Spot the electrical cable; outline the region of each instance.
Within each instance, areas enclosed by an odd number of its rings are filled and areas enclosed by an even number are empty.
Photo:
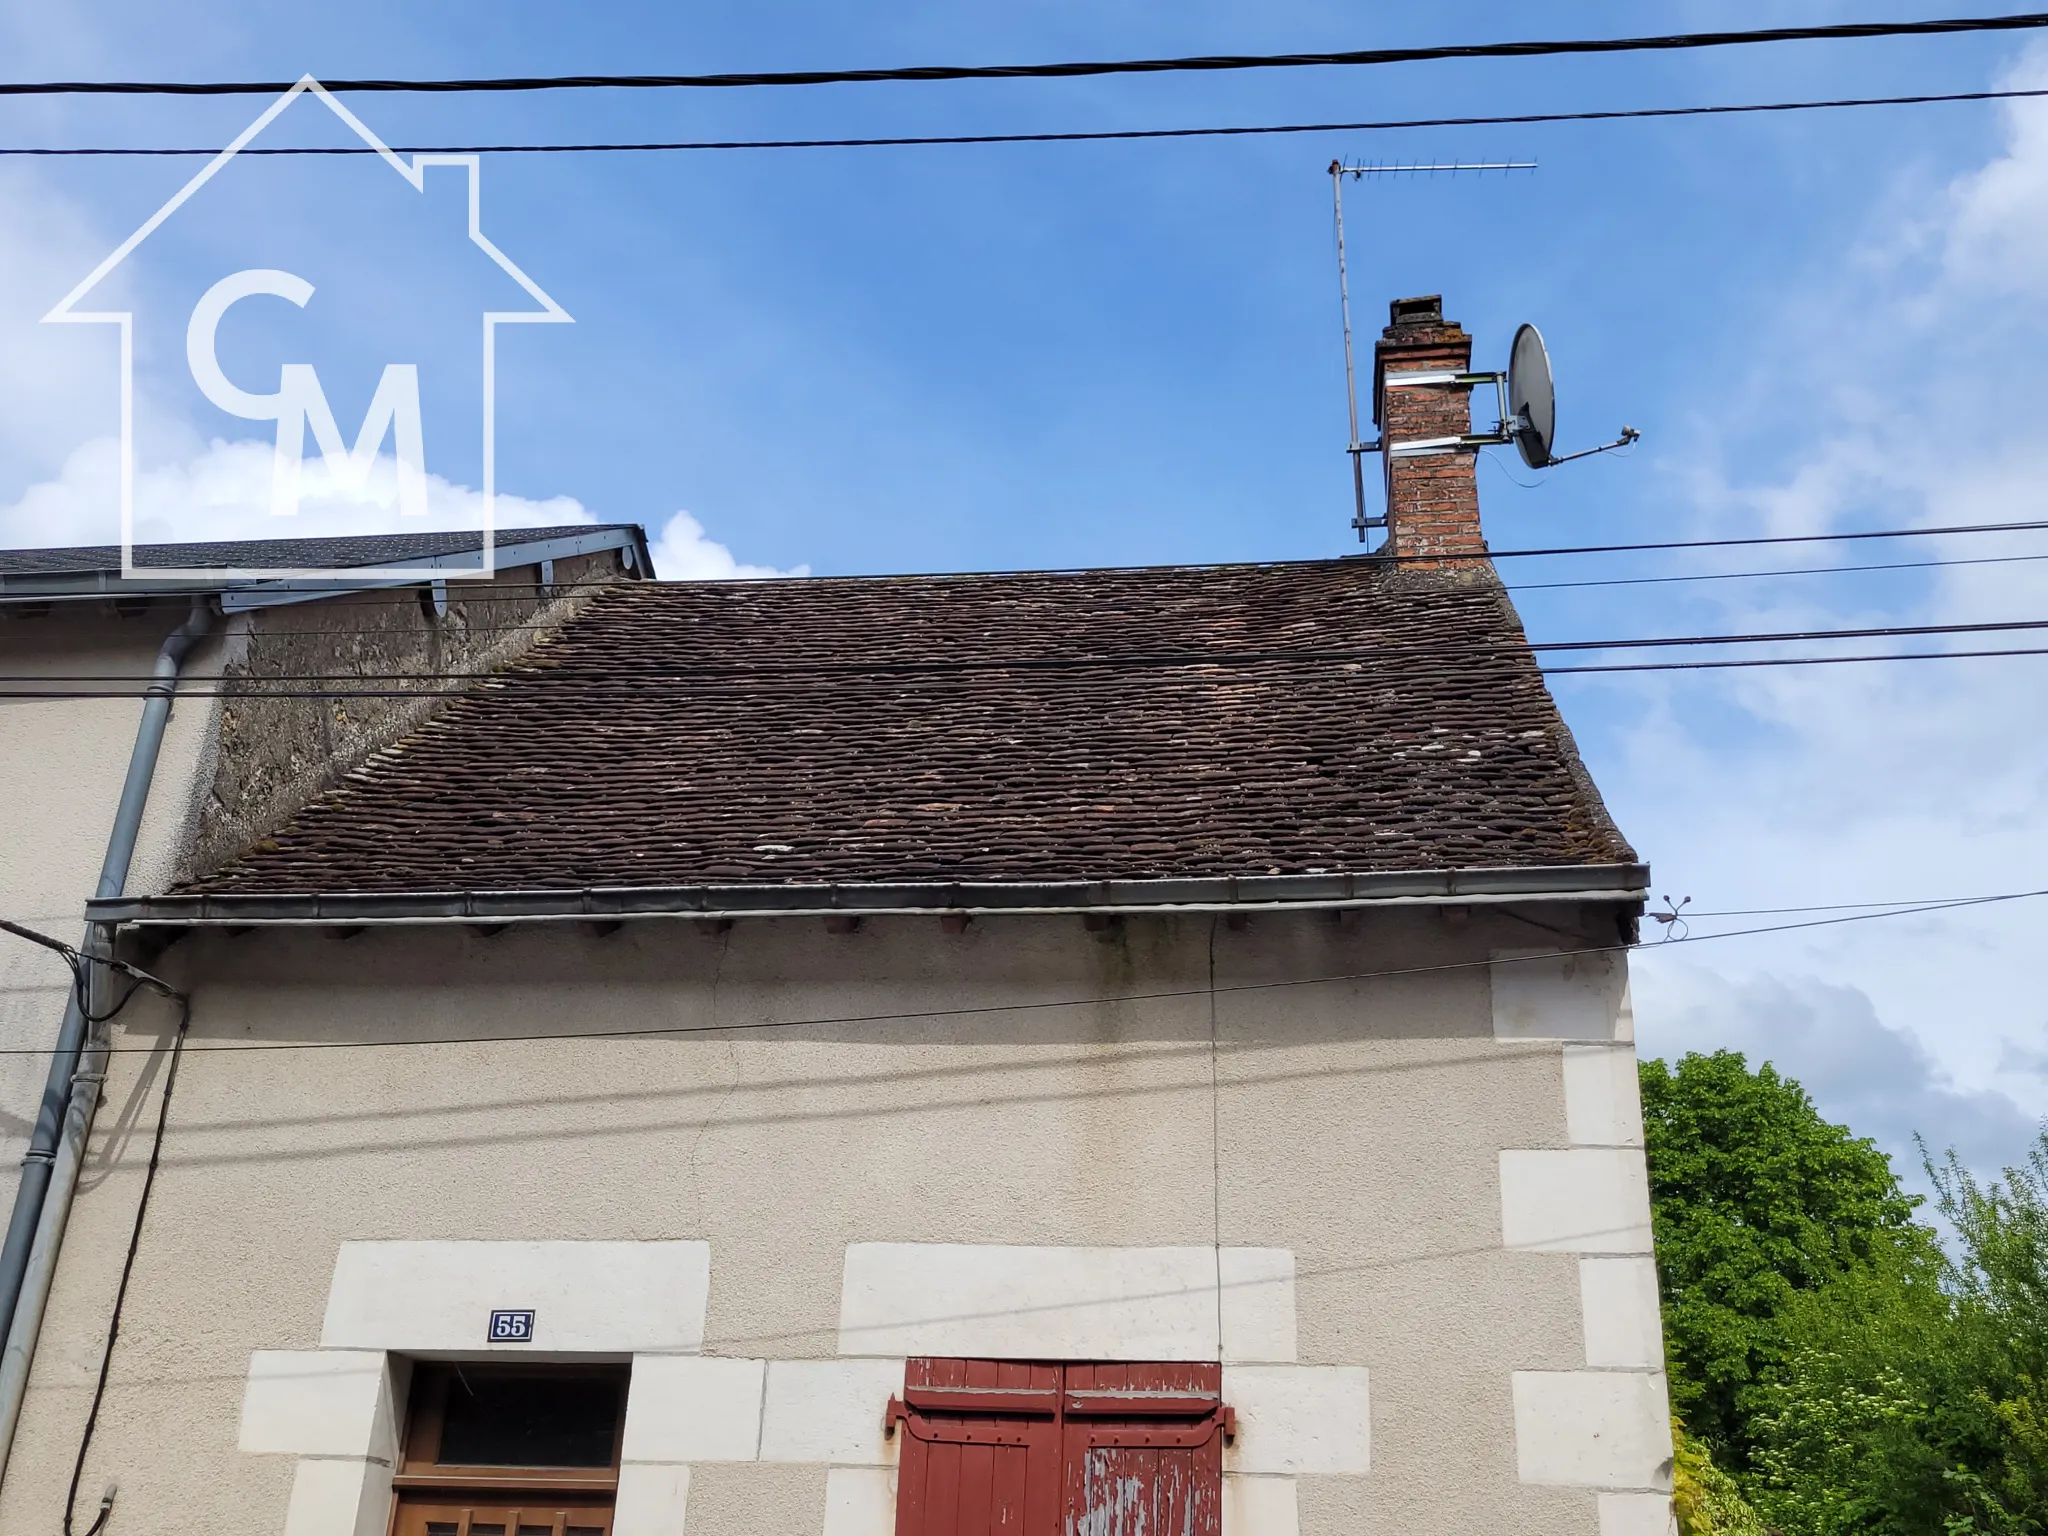
[[[1686,907],[1682,914],[1685,919],[1706,918],[1721,918],[1845,911],[1870,911],[1894,907],[1941,905],[1953,900],[1969,898],[1919,898],[1893,901],[1841,903],[1756,909],[1697,910]],[[1670,914],[1648,914],[1662,918]]]
[[[2012,555],[1812,567],[1787,567],[1726,572],[1698,572],[1679,575],[1618,578],[1594,578],[1557,582],[1503,582],[1503,589],[1512,592],[1617,587],[1899,571],[2048,561],[2048,555]],[[473,615],[464,626],[466,633],[491,635],[562,630],[574,618],[500,623],[476,622]],[[349,627],[266,624],[259,633],[266,638],[319,636],[361,638],[374,632]],[[416,606],[416,598],[354,600],[351,606]]]
[[[296,672],[187,675],[186,683],[231,684],[246,691],[222,696],[264,697],[267,683],[529,682],[558,681],[626,687],[652,681],[803,677],[860,678],[1007,671],[1019,672],[1214,668],[1303,663],[1357,664],[1383,661],[1408,649],[1426,649],[1433,657],[1517,656],[1524,652],[1582,652],[1996,633],[2048,630],[2048,618],[1925,625],[1897,625],[1734,634],[1408,646],[1397,639],[1375,647],[1320,650],[1201,651],[1057,656],[996,656],[894,662],[820,661],[697,663],[633,665],[606,658],[593,668],[540,661],[496,670],[378,673]],[[0,674],[0,683],[134,684],[137,678],[106,673]]]
[[[1896,22],[1848,23],[1611,38],[1530,40],[1285,54],[1244,54],[1011,65],[946,65],[879,68],[689,74],[601,74],[440,79],[339,79],[320,82],[332,93],[490,93],[590,89],[742,88],[860,83],[1079,78],[1112,75],[1229,71],[1691,50],[1800,41],[1861,40],[2037,30],[2048,26],[2048,12]],[[0,83],[0,96],[129,95],[216,96],[283,93],[298,82],[74,81]]]
[[[1868,653],[1844,656],[1806,656],[1604,664],[1544,665],[1539,668],[1543,676],[1608,673],[1696,671],[1867,663],[2027,657],[2048,655],[2048,647],[2014,647],[1931,652]],[[313,701],[440,698],[466,699],[487,697],[482,686],[461,688],[211,689],[180,688],[180,697],[224,699],[243,703],[267,700]],[[52,690],[0,689],[0,700],[79,701],[140,698],[145,693],[132,690]],[[726,684],[720,692],[696,690],[690,697],[696,701],[756,695],[771,684]]]
[[[1508,559],[1838,542],[2048,530],[2048,518],[1988,523],[1617,544],[1515,548],[1468,554],[1398,556],[1376,554],[1341,557],[1383,565],[1424,562],[1441,564]],[[263,590],[261,578],[197,586],[130,587],[109,591],[77,593],[10,592],[4,584],[8,577],[28,574],[4,570],[5,551],[0,549],[0,607],[79,602],[109,603],[145,598],[208,596],[223,590]],[[353,605],[418,606],[423,579],[379,583],[373,572],[366,572],[364,588],[340,586],[320,597],[348,597]],[[459,578],[450,578],[451,600],[473,603],[519,600],[501,594],[539,591],[539,583],[497,583],[466,593]],[[900,576],[896,580],[952,580],[991,576],[1052,576],[1089,573],[1105,568],[1069,567],[1027,572],[991,570]],[[779,577],[788,582],[825,582],[876,579],[862,576]],[[384,598],[366,595],[400,584],[408,596]],[[1174,569],[1228,569],[1231,562],[1195,563]],[[681,582],[626,582],[625,587],[693,585]]]
[[[1780,577],[1878,572],[2048,561],[2048,555],[2014,555],[1817,567],[1798,567],[1728,572],[1699,572],[1680,575],[1620,578],[1601,578],[1556,582],[1503,583],[1504,590],[1512,592],[1774,578]]]
[[[1221,1202],[1222,1198],[1221,1163],[1220,1030],[1216,996],[1216,938],[1221,914],[1211,912],[1207,930],[1205,984],[1207,1002],[1212,1188],[1212,1248],[1216,1297],[1215,1321],[1219,1342],[1224,1333]]]
[[[1650,108],[1565,111],[1407,119],[1167,128],[742,140],[515,142],[391,147],[398,155],[656,153],[969,146],[1147,141],[1647,120],[2024,99],[2048,96],[2048,89],[2005,89],[1976,91]],[[0,146],[0,158],[210,158],[223,152],[220,148],[170,147]],[[377,154],[369,145],[247,147],[238,152],[242,156],[347,157]]]
[[[180,1012],[169,1057],[151,1149],[117,1288],[90,1407],[77,1450],[66,1499],[63,1526],[64,1536],[72,1536],[77,1495],[106,1391],[125,1304],[160,1163],[169,1112],[190,1023],[191,1000],[181,993],[171,992]],[[112,1512],[114,1491],[111,1485],[101,1503],[99,1514],[84,1536],[99,1536]],[[139,981],[113,1010],[101,1018],[110,1020],[133,997]]]
[[[0,931],[20,938],[28,942],[60,954],[69,962],[74,962],[81,958],[76,948],[70,944],[8,919],[0,918]]]
[[[1779,666],[1810,666],[1877,662],[1974,659],[2048,655],[2048,648],[2006,648],[1937,652],[1874,653],[1847,656],[1755,658],[1654,663],[1589,664],[1541,668],[1545,676],[1573,674],[1713,670]]]
[[[1713,539],[1658,541],[1622,544],[1538,547],[1502,550],[1466,555],[1359,556],[1354,558],[1392,564],[1424,562],[1474,561],[1558,556],[1861,541],[1865,540],[1986,533],[2048,530],[2048,519],[2010,522],[1785,535],[1761,535]]]
[[[120,1013],[144,985],[168,995],[172,995],[166,983],[138,968],[113,958],[90,955],[63,941],[12,921],[0,918],[0,930],[57,953],[64,960],[72,975],[72,991],[81,1017],[90,1025],[107,1022]],[[95,962],[130,978],[131,985],[108,1013],[95,1015],[91,1010],[88,978],[85,965]]]
[[[0,930],[62,955],[71,969],[80,1013],[93,1027],[113,1021],[146,985],[179,1005],[179,1018],[162,1095],[152,1149],[111,1314],[99,1372],[68,1486],[62,1527],[65,1536],[72,1536],[77,1495],[105,1393],[125,1301],[161,1156],[170,1104],[190,1021],[190,999],[150,973],[115,958],[90,955],[65,942],[18,923],[0,917]],[[131,977],[130,985],[113,1006],[103,1013],[93,1013],[84,965],[94,962]],[[115,1488],[109,1484],[98,1515],[84,1536],[99,1536],[112,1512]],[[44,1052],[9,1052],[13,1054],[48,1054]],[[115,1048],[109,1044],[102,1050],[110,1054]]]
[[[1205,987],[930,1009],[703,1024],[558,1031],[513,1035],[444,1036],[418,1040],[374,1039],[191,1044],[188,1053],[344,1050],[645,1038],[785,1028],[818,1027],[942,1019],[1206,997],[1210,989]],[[1917,906],[1692,936],[1685,939],[1587,946],[1561,952],[1576,955],[1660,951],[1680,945],[1796,931],[2048,897],[2046,888],[1931,902]],[[1215,987],[1216,994],[1253,993],[1445,973],[1557,958],[1557,953],[1547,952],[1314,977],[1225,984]],[[108,1046],[108,1054],[146,1054],[159,1048]],[[48,1054],[24,1048],[0,1048],[0,1056]],[[644,920],[689,920],[696,914],[678,913]],[[356,927],[339,918],[329,926]],[[320,925],[289,924],[294,929]]]

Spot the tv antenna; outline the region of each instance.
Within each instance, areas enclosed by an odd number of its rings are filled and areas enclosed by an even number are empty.
[[[1626,425],[1615,442],[1561,456],[1554,455],[1555,390],[1546,346],[1534,324],[1522,324],[1513,339],[1507,371],[1403,375],[1405,384],[1493,385],[1498,400],[1498,419],[1493,431],[1411,442],[1362,441],[1360,437],[1343,218],[1342,188],[1345,178],[1385,177],[1536,170],[1536,161],[1462,162],[1380,162],[1352,165],[1333,159],[1328,170],[1332,178],[1342,317],[1355,507],[1354,526],[1362,543],[1373,528],[1386,526],[1386,516],[1367,517],[1362,456],[1381,452],[1390,476],[1392,458],[1414,453],[1471,450],[1513,442],[1528,467],[1542,469],[1631,445],[1641,434]]]

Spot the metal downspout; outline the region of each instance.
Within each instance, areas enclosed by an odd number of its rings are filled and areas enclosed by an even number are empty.
[[[3,1476],[26,1389],[28,1372],[103,1075],[104,1051],[89,1050],[87,1006],[75,986],[70,993],[0,1256],[0,1324],[5,1330],[5,1348],[0,1354],[0,1472]],[[100,900],[123,894],[182,666],[195,644],[210,631],[215,617],[208,599],[195,598],[188,619],[165,639],[158,652],[96,890]],[[86,936],[85,954],[105,954],[112,937],[102,925],[91,925]],[[89,979],[101,969],[88,964]]]

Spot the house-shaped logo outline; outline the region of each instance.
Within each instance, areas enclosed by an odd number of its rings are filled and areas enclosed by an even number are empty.
[[[346,579],[351,572],[327,568],[134,567],[133,311],[88,311],[75,308],[82,299],[303,94],[316,97],[416,191],[424,193],[426,168],[458,165],[468,171],[468,238],[540,306],[535,310],[487,311],[483,314],[482,395],[482,490],[484,509],[480,566],[380,567],[379,577],[422,580],[489,579],[495,570],[495,330],[499,323],[573,323],[573,318],[481,231],[479,154],[414,154],[409,161],[394,151],[310,74],[301,77],[41,318],[44,323],[103,323],[120,327],[121,423],[120,495],[122,578],[175,581]]]

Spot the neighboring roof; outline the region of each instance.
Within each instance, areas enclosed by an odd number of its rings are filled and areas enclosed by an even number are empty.
[[[1490,571],[1451,576],[1360,559],[1290,564],[735,583],[631,584],[601,591],[562,633],[377,757],[263,844],[185,889],[232,898],[299,893],[508,892],[691,888],[1295,879],[1499,870],[1503,888],[1640,888],[1646,879],[1581,766],[1507,597]],[[175,897],[121,903],[128,916],[201,910]]]
[[[248,570],[317,568],[356,571],[373,580],[377,566],[444,566],[452,572],[476,567],[483,543],[480,530],[402,534],[135,545],[132,556],[135,568]],[[149,580],[125,581],[119,545],[40,549],[0,549],[0,596],[42,596],[152,590]],[[596,549],[630,545],[645,555],[644,534],[637,524],[579,525],[497,529],[494,540],[497,565],[509,564],[514,550],[522,563]],[[179,581],[179,590],[245,589],[263,584],[225,577],[217,582]],[[332,590],[336,583],[290,582],[292,590]]]
[[[419,558],[481,551],[482,538],[476,531],[136,545],[134,565],[178,568],[211,565],[227,567],[369,566]],[[118,544],[54,549],[0,549],[0,573],[117,572],[123,568]],[[496,542],[501,546],[592,531],[589,525],[500,530]]]

